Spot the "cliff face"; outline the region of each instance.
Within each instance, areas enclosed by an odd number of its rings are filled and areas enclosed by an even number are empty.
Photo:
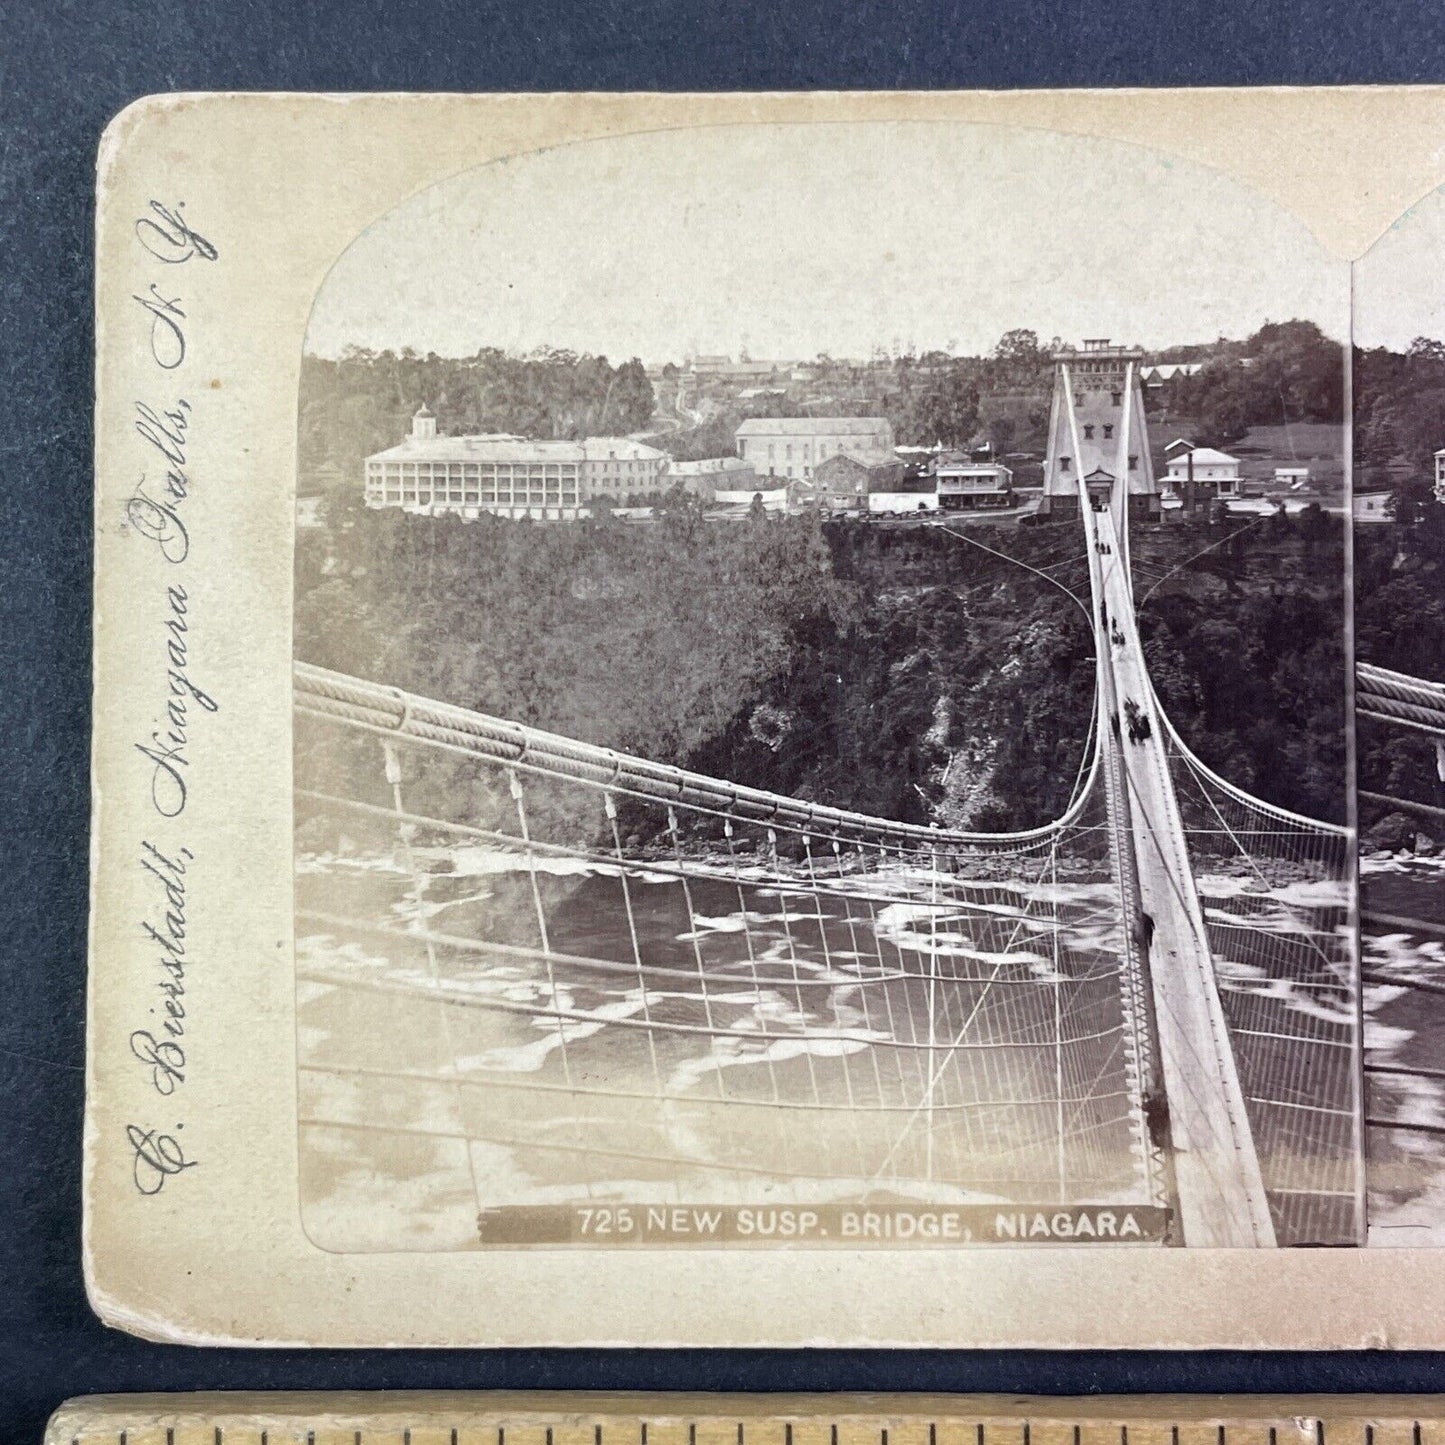
[[[1086,753],[1094,692],[1093,644],[1085,613],[1057,587],[938,529],[899,531],[843,524],[828,528],[834,573],[856,591],[847,625],[817,625],[799,630],[786,672],[771,676],[748,707],[790,718],[789,745],[760,747],[749,710],[694,755],[695,765],[789,793],[904,819],[986,830],[1022,829],[1050,820],[1067,807]],[[1138,529],[1133,554],[1143,606],[1140,619],[1155,685],[1181,735],[1210,766],[1257,795],[1313,816],[1344,820],[1345,778],[1342,528],[1326,523]],[[1083,565],[1068,539],[1001,529],[978,534],[989,546],[1052,573],[1088,601]]]
[[[1338,823],[1346,820],[1346,692],[1343,522],[1317,512],[1294,519],[1231,520],[1219,526],[1142,530],[1132,546],[1142,633],[1155,687],[1174,725],[1192,749],[1214,770],[1253,794],[1300,813]]]
[[[1053,819],[1068,805],[1088,743],[1095,678],[1082,551],[1070,528],[987,528],[976,535],[986,546],[1053,573],[1084,597],[1085,607],[1033,573],[941,529],[795,519],[722,526],[683,509],[654,526],[466,524],[337,507],[297,543],[297,656],[525,722],[789,794],[902,820],[988,830],[1024,828]],[[1225,532],[1141,530],[1134,547],[1141,591],[1175,568],[1143,608],[1145,634],[1157,685],[1179,729],[1210,765],[1263,796],[1317,816],[1339,816],[1344,796],[1338,534],[1308,543],[1297,531],[1270,536],[1262,528],[1188,561]]]

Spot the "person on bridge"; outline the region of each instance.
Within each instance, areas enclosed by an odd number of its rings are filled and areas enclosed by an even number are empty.
[[[1165,1150],[1169,1147],[1170,1139],[1169,1112],[1167,1098],[1162,1090],[1149,1089],[1144,1095],[1142,1105],[1145,1120],[1151,1142],[1156,1149]]]
[[[1154,920],[1148,912],[1141,910],[1134,920],[1131,929],[1132,937],[1144,960],[1148,961],[1155,929]]]
[[[1151,724],[1134,698],[1125,699],[1124,710],[1127,721],[1129,739],[1131,743],[1140,743],[1151,736]]]

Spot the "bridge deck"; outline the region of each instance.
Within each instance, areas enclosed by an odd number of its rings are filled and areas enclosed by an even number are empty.
[[[1194,884],[1135,617],[1130,579],[1111,514],[1085,510],[1092,534],[1091,571],[1107,622],[1099,631],[1104,692],[1119,729],[1109,726],[1102,745],[1116,752],[1132,825],[1141,937],[1149,958],[1181,1226],[1186,1244],[1221,1247],[1255,1247],[1275,1244],[1272,1223]],[[1132,701],[1149,725],[1148,736],[1132,741],[1124,708]]]

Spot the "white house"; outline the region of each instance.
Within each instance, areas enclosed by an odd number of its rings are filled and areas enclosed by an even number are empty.
[[[1434,490],[1436,499],[1445,504],[1445,447],[1434,452]]]
[[[1353,497],[1352,512],[1353,519],[1356,523],[1375,522],[1387,522],[1392,519],[1387,505],[1393,493],[1386,491],[1356,492]]]
[[[1168,488],[1178,492],[1190,482],[1210,484],[1220,496],[1237,496],[1239,491],[1241,463],[1239,459],[1216,449],[1203,447],[1190,447],[1173,452],[1167,459],[1165,483]]]

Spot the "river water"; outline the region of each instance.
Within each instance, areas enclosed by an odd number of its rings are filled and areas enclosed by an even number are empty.
[[[983,858],[969,878],[893,861],[833,884],[797,864],[765,869],[757,860],[691,859],[685,886],[666,860],[622,871],[595,858],[534,857],[495,845],[400,846],[373,835],[297,856],[302,1213],[314,1241],[337,1250],[474,1248],[478,1210],[575,1202],[1148,1202],[1131,1030],[1120,995],[1118,893],[1087,858],[1056,858],[1028,884],[1011,881],[1019,866]],[[1284,940],[1310,926],[1311,909],[1337,906],[1297,880],[1249,889],[1224,876],[1200,882],[1207,906],[1227,912],[1246,891],[1255,923]],[[1241,953],[1225,988],[1268,998],[1275,1018],[1319,1012],[1318,998],[1291,991]]]
[[[1445,1079],[1384,1073],[1389,1066],[1445,1071],[1445,991],[1445,956],[1445,937],[1373,923],[1364,930],[1361,961],[1365,972],[1401,980],[1400,985],[1370,983],[1364,988],[1365,1044],[1372,1070],[1367,1078],[1366,1116],[1445,1128]],[[1389,1247],[1445,1246],[1445,1135],[1375,1125],[1368,1130],[1371,1244]],[[1365,908],[1372,912],[1445,924],[1445,859],[1438,857],[1378,857],[1363,859],[1361,881]]]

